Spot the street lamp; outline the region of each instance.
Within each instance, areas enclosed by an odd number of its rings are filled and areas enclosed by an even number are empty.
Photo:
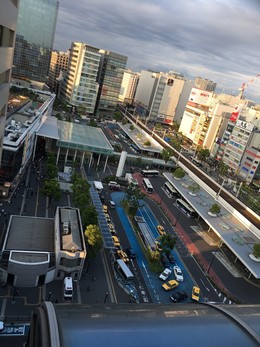
[[[106,303],[108,296],[108,292],[106,292],[104,300],[104,303]]]
[[[214,253],[213,251],[213,255],[208,267],[205,273],[205,276],[207,276],[211,267],[216,256],[216,252],[217,254],[216,250]]]

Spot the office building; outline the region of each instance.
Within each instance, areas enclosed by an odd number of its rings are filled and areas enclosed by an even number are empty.
[[[196,88],[202,89],[206,91],[213,92],[215,91],[217,85],[218,84],[214,82],[207,79],[205,79],[201,77],[196,77],[194,83]]]
[[[95,107],[97,98],[99,85],[97,81],[101,57],[99,49],[80,42],[73,42],[69,51],[70,53],[67,72],[61,86],[60,93],[61,99],[73,106],[84,108],[85,112],[90,115],[94,114]]]
[[[179,99],[185,82],[184,77],[173,72],[165,73],[159,72],[155,72],[148,70],[141,71],[134,101],[136,109],[136,113],[147,121],[152,121],[167,124],[172,124],[174,119]]]
[[[100,49],[101,58],[98,75],[98,79],[99,87],[95,111],[96,116],[113,116],[118,102],[118,98],[120,93],[123,76],[126,66],[127,61],[127,57],[123,55],[113,52],[105,50]]]
[[[125,103],[132,104],[134,99],[137,86],[140,74],[141,73],[137,73],[130,71],[132,70],[128,70],[124,72],[124,73],[119,96],[119,101]]]
[[[21,0],[20,4],[17,27],[13,67],[12,75],[17,78],[32,80],[46,83],[48,75],[51,54],[53,47],[53,43],[56,26],[57,17],[59,4],[59,0],[47,0],[43,1],[39,0]]]
[[[118,100],[124,71],[126,65],[127,57],[121,55],[113,52],[107,51],[79,42],[73,42],[71,45],[67,72],[61,87],[60,93],[61,99],[73,106],[83,108],[86,114],[100,116],[109,114],[113,116]]]
[[[53,51],[51,55],[51,59],[50,63],[48,81],[48,85],[50,88],[50,90],[56,94],[58,94],[58,90],[62,79],[64,77],[68,67],[69,53],[68,51],[66,52]]]
[[[11,72],[13,61],[13,55],[15,39],[15,33],[18,13],[19,1],[4,0],[6,1],[1,2],[0,9],[0,164],[2,159],[2,150],[6,118],[6,114],[8,106],[9,89],[9,85]]]

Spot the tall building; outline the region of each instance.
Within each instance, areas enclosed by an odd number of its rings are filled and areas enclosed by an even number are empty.
[[[13,55],[15,39],[15,34],[18,12],[19,0],[7,0],[1,1],[0,8],[0,162],[1,164],[4,133],[5,127],[7,107],[8,105],[9,85],[11,72],[13,61]]]
[[[74,106],[81,106],[89,115],[106,115],[115,111],[117,104],[121,86],[123,75],[126,65],[127,57],[113,52],[103,50],[99,48],[93,47],[81,42],[73,42],[71,45],[67,72],[61,87],[60,95],[63,100]]]
[[[50,59],[53,46],[54,37],[56,26],[59,3],[59,0],[21,0],[19,11],[17,27],[17,33],[16,37],[13,67],[12,75],[17,78],[27,79],[46,83],[48,75]]]
[[[136,112],[141,116],[152,121],[168,124],[172,124],[175,116],[176,110],[183,87],[185,82],[184,77],[173,72],[165,73],[160,72],[146,71],[141,71],[134,101],[136,108]]]
[[[100,49],[101,57],[101,63],[99,68],[98,79],[99,87],[96,105],[95,112],[96,115],[99,116],[113,115],[116,109],[120,92],[123,76],[128,58],[126,56],[113,52]]]
[[[128,70],[124,72],[124,73],[119,96],[119,101],[132,104],[131,103],[133,102],[137,86],[140,74],[141,73],[136,73],[130,70]]]
[[[53,51],[51,55],[51,59],[50,63],[48,81],[48,86],[50,87],[51,91],[56,93],[57,94],[58,94],[58,90],[62,77],[65,73],[66,72],[68,67],[69,53],[68,51],[66,52]]]
[[[202,89],[206,91],[213,92],[215,91],[217,85],[218,84],[214,82],[207,79],[205,79],[201,77],[196,77],[195,81],[194,82],[196,88]]]
[[[81,42],[73,42],[71,45],[67,72],[61,86],[60,95],[61,99],[74,106],[82,106],[88,114],[94,114],[99,85],[97,81],[101,57],[99,52],[99,48],[93,47]]]

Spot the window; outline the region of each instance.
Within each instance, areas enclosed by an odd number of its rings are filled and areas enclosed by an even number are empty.
[[[3,26],[0,26],[0,47],[13,47],[14,35],[14,31],[11,30]]]

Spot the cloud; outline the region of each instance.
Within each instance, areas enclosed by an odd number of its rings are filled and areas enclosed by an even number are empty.
[[[260,72],[259,64],[260,60],[260,0],[183,0],[179,1],[169,0],[133,0],[129,1],[113,0],[103,0],[71,2],[70,0],[61,0],[56,33],[54,48],[61,50],[65,50],[69,48],[72,41],[82,41],[94,46],[113,51],[128,56],[128,67],[136,71],[143,69],[152,69],[163,71],[171,70],[184,72],[189,76],[194,77],[198,75],[216,81],[221,88],[238,89],[243,82],[247,82]],[[260,101],[260,92],[250,86],[251,93],[255,92],[254,97]]]

